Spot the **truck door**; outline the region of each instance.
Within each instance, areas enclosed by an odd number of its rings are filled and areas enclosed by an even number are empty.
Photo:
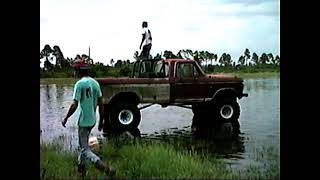
[[[207,93],[207,88],[205,84],[201,84],[199,80],[202,76],[194,62],[178,62],[177,61],[174,75],[175,83],[172,84],[171,98],[176,102],[200,102],[204,101],[204,99]]]

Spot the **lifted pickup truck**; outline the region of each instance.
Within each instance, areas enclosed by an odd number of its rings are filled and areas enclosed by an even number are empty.
[[[162,59],[160,60],[139,60],[134,63],[133,69],[131,77],[111,78],[98,78],[97,80],[100,84],[103,96],[103,102],[105,106],[105,123],[104,132],[111,129],[130,129],[137,128],[141,119],[140,110],[155,104],[159,104],[163,107],[171,106],[173,105],[192,109],[195,117],[207,117],[200,120],[207,124],[211,124],[217,122],[231,122],[236,125],[240,124],[238,121],[240,114],[240,108],[237,100],[249,95],[243,92],[243,80],[235,76],[219,75],[206,75],[196,61],[192,60],[178,59]],[[145,105],[140,107],[137,105]],[[199,122],[192,122],[194,124]]]

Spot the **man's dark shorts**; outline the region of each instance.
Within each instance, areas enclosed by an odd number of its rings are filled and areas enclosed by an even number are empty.
[[[140,55],[140,57],[144,59],[148,59],[150,54],[150,49],[151,51],[152,44],[151,43],[147,45],[144,45],[142,51]]]

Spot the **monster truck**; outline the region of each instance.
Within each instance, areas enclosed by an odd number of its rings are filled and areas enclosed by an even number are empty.
[[[239,127],[240,107],[237,100],[249,95],[243,92],[244,87],[242,79],[235,76],[217,74],[209,75],[205,74],[197,62],[193,60],[177,59],[163,59],[157,60],[151,59],[149,60],[139,60],[134,63],[132,73],[130,77],[111,78],[97,78],[103,94],[102,100],[105,107],[105,121],[104,132],[113,129],[130,130],[138,127],[141,119],[140,110],[148,107],[154,104],[158,104],[162,107],[173,106],[178,106],[192,109],[195,117],[205,117],[203,118],[193,118],[193,124],[198,124],[200,123],[209,125],[218,122],[230,122]]]

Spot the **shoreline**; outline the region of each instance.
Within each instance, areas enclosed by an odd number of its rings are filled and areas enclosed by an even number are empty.
[[[241,73],[234,72],[236,73],[212,73],[215,74],[221,74],[232,75],[245,79],[263,78],[272,77],[280,77],[280,72],[266,72],[248,73]],[[80,78],[40,78],[40,84],[74,84]],[[100,76],[99,78],[101,78]]]

